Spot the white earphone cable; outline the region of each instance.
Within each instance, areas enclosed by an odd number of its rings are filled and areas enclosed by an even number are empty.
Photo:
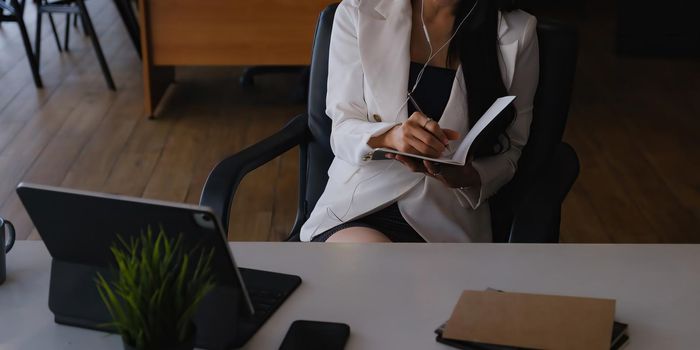
[[[462,26],[471,15],[475,9],[479,2],[479,0],[476,1],[470,10],[467,14],[462,20],[454,31],[450,37],[437,51],[433,52],[433,50],[430,38],[424,18],[424,4],[425,0],[421,0],[421,18],[423,30],[424,33],[429,46],[430,55],[417,76],[416,81],[409,93],[413,93],[417,87],[422,77],[425,70],[428,66],[431,61],[446,47],[447,47],[457,34]],[[403,108],[403,105],[400,107]]]

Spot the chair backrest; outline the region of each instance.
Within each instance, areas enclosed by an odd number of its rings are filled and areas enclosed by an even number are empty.
[[[514,212],[520,203],[525,191],[532,186],[541,171],[543,171],[561,140],[568,116],[577,58],[578,39],[576,30],[570,26],[540,19],[537,28],[539,45],[540,67],[539,82],[534,103],[533,119],[528,142],[524,149],[518,164],[518,169],[513,179],[489,200],[492,214],[492,230],[494,242],[507,242],[510,234]]]
[[[315,206],[325,187],[328,179],[327,172],[334,157],[330,144],[331,120],[326,114],[326,99],[329,50],[333,22],[337,4],[331,4],[320,15],[317,23],[313,46],[309,85],[308,108],[308,114],[310,137],[309,142],[301,151],[301,181],[300,195],[304,200],[299,210],[304,222]]]
[[[496,195],[493,201],[494,242],[506,241],[513,215],[513,208],[519,200],[523,190],[532,180],[550,157],[554,148],[561,140],[568,112],[576,58],[577,43],[575,30],[559,24],[541,22],[538,26],[538,32],[540,48],[540,82],[535,101],[534,114],[530,140],[524,150],[516,177]],[[327,6],[318,19],[313,48],[308,101],[308,115],[310,136],[308,144],[302,147],[301,153],[300,195],[303,196],[299,214],[301,219],[298,223],[305,221],[315,206],[328,180],[327,171],[334,157],[330,144],[331,120],[326,114],[326,101],[329,48],[334,15],[338,4]]]

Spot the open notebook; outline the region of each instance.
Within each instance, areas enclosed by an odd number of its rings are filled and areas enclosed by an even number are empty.
[[[506,96],[498,98],[482,116],[467,134],[451,157],[431,158],[416,154],[401,152],[396,150],[385,148],[378,148],[373,150],[371,160],[385,160],[387,154],[396,154],[438,163],[464,166],[470,151],[475,143],[478,143],[479,138],[490,125],[497,125],[493,122],[498,117],[507,118],[501,112],[516,99],[516,96]]]

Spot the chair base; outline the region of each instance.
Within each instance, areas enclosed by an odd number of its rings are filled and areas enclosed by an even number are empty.
[[[304,102],[308,96],[309,66],[252,66],[246,68],[240,78],[240,84],[244,87],[253,87],[255,76],[266,74],[300,74],[299,82],[299,86],[291,92],[290,99],[295,102]]]

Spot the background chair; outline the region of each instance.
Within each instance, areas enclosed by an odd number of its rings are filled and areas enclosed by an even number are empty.
[[[578,174],[579,164],[574,149],[561,141],[568,114],[577,54],[577,35],[575,30],[563,25],[540,21],[538,28],[540,51],[540,81],[535,99],[533,120],[530,139],[519,162],[519,168],[513,180],[490,199],[492,214],[494,242],[558,242],[561,205]],[[258,143],[220,162],[208,176],[199,204],[212,208],[227,229],[231,205],[237,186],[246,174],[296,146],[300,147],[299,203],[296,220],[288,240],[297,240],[301,226],[308,218],[327,183],[327,170],[334,156],[330,146],[331,119],[325,114],[329,45],[334,14],[337,5],[331,5],[323,11],[317,23],[310,72],[308,112],[293,119],[282,130]]]
[[[40,89],[43,85],[39,72],[38,63],[39,65],[38,59],[32,50],[31,45],[24,20],[23,19],[25,0],[20,1],[16,0],[0,0],[0,22],[17,22],[30,66],[34,81],[36,86]]]
[[[35,49],[37,60],[40,59],[42,14],[48,14],[56,42],[61,50],[61,46],[58,37],[56,29],[51,16],[54,13],[59,13],[72,14],[80,17],[85,31],[90,38],[101,68],[109,89],[116,90],[112,76],[108,66],[84,0],[61,0],[55,1],[41,0],[37,2],[37,15],[36,28]],[[65,46],[67,51],[68,45],[69,17],[66,20],[66,41]]]
[[[138,0],[114,0],[114,3],[127,32],[139,58],[141,57],[140,29],[137,16]],[[64,45],[64,50],[68,51],[69,43],[70,23],[71,15],[69,12],[66,17],[66,21]],[[79,15],[75,15],[72,17],[74,22],[73,24],[77,29]],[[57,34],[54,30],[54,36],[58,38]],[[83,31],[85,27],[83,23]]]

